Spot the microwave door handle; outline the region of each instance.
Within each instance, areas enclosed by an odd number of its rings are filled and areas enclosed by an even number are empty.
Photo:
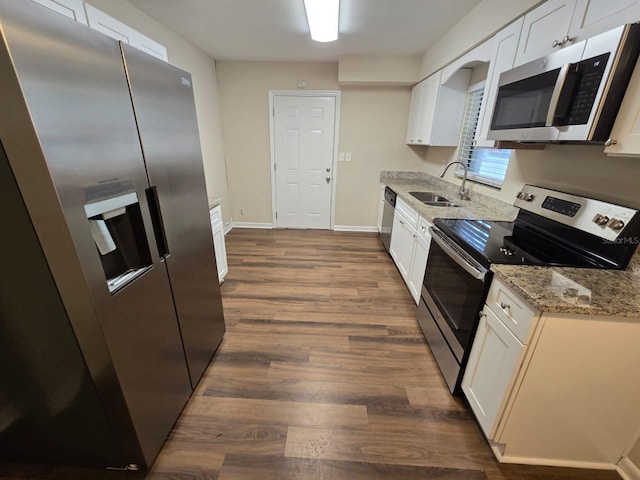
[[[573,64],[567,63],[561,67],[556,81],[550,102],[547,116],[545,126],[549,127],[554,125],[554,119],[568,76],[570,68]]]

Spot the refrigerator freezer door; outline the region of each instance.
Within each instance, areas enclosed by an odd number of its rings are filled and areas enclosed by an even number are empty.
[[[197,384],[224,335],[224,322],[210,220],[198,129],[190,74],[123,43],[122,48],[128,76],[136,118],[150,185],[156,187],[159,207],[165,228],[167,256],[166,261],[193,387]]]
[[[190,395],[191,390],[167,274],[163,262],[149,245],[154,234],[144,191],[148,184],[120,50],[117,42],[35,3],[0,0],[0,23],[4,42],[0,46],[0,103],[7,114],[0,121],[0,136],[16,179],[31,215],[50,268],[102,404],[126,461],[146,466],[153,461]],[[135,233],[138,247],[148,250],[143,260],[146,270],[119,290],[110,292],[99,252],[93,237],[85,205],[129,192],[135,192],[138,200],[130,217],[131,225],[122,225],[121,231]],[[123,264],[139,262],[120,258]],[[114,241],[132,242],[115,236]]]

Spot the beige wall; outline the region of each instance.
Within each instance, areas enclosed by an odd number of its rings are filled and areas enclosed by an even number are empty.
[[[338,162],[335,224],[339,226],[372,226],[376,224],[379,188],[379,175],[381,170],[420,171],[424,164],[419,151],[415,151],[406,145],[405,141],[411,92],[409,88],[387,88],[345,87],[342,91],[342,100],[339,151],[352,153],[352,162]]]
[[[296,84],[300,79],[308,82],[308,90],[338,90],[337,63],[284,63],[219,61],[218,72],[224,128],[224,140],[229,180],[229,189],[233,207],[232,214],[234,222],[272,223],[270,146],[268,101],[269,90],[296,90]],[[338,162],[336,176],[336,194],[335,225],[372,226],[376,223],[379,172],[383,169],[396,169],[419,170],[423,163],[419,154],[404,145],[410,96],[409,87],[343,87],[341,97],[339,151],[352,153],[352,162]]]
[[[296,90],[297,81],[304,80],[308,83],[307,90],[337,90],[337,64],[317,62],[309,63],[250,62],[221,61],[217,62],[221,104],[221,111],[224,127],[224,140],[233,222],[272,223],[270,138],[269,121],[269,90]]]
[[[421,56],[395,55],[347,55],[339,57],[338,64],[338,81],[340,85],[360,85],[367,84],[375,86],[403,85],[408,86],[418,82],[421,60]]]
[[[222,129],[219,108],[215,62],[206,54],[164,26],[149,17],[141,11],[124,0],[90,0],[89,3],[165,46],[168,51],[169,62],[191,73],[192,77],[203,159],[208,196],[222,198],[223,219],[225,224],[230,220],[230,206],[222,141]]]

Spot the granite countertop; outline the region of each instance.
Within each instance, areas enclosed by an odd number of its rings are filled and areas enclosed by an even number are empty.
[[[493,264],[491,269],[497,277],[503,280],[535,308],[542,312],[605,316],[630,317],[640,318],[640,277],[630,271],[623,271],[577,268],[503,265]]]
[[[436,218],[459,218],[504,221],[513,221],[517,214],[517,208],[505,202],[474,192],[470,192],[471,200],[459,200],[457,196],[460,186],[424,173],[402,172],[381,172],[380,181],[394,190],[399,197],[420,215],[431,222]],[[410,194],[413,191],[432,192],[446,197],[460,206],[457,207],[442,207],[425,205]]]

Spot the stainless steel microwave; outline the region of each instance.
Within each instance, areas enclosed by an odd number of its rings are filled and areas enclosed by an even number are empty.
[[[607,142],[640,51],[640,24],[628,24],[567,47],[536,60],[522,65],[501,74],[488,137],[493,140],[528,142]]]

